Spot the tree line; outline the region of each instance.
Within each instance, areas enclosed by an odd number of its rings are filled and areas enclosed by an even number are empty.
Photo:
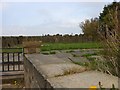
[[[2,38],[2,47],[13,47],[19,45],[21,45],[23,41],[32,41],[30,40],[37,41],[42,41],[44,43],[71,43],[86,42],[97,42],[95,40],[88,38],[83,34],[79,34],[71,35],[67,34],[63,35],[60,34],[52,35],[47,34],[49,35],[39,36],[8,36],[10,37],[6,36],[8,37],[4,36]]]

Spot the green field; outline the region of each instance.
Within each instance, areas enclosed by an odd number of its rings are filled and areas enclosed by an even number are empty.
[[[91,42],[93,43],[47,43],[43,44],[42,48],[41,46],[41,51],[45,51],[56,50],[63,50],[76,49],[95,49],[102,48],[102,44],[101,46],[100,43],[95,43]]]
[[[101,46],[100,43],[90,42],[92,43],[43,43],[43,44],[40,48],[41,51],[45,51],[58,50],[64,50],[77,49],[97,49],[102,48],[102,44]],[[18,48],[19,49],[13,48],[2,48],[0,51],[1,52],[22,52],[22,47],[20,46],[16,48]]]

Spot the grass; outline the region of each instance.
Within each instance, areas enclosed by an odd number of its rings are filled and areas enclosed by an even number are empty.
[[[73,50],[68,50],[70,51],[66,51],[66,53],[71,53],[75,51]]]
[[[110,65],[112,67],[109,62],[99,60],[94,57],[90,57],[96,55],[100,55],[101,52],[96,52],[98,53],[86,54],[82,55],[82,56],[87,58],[89,61],[90,62],[85,64],[81,63],[76,63],[80,65],[89,67],[91,70],[97,70],[108,74],[112,74],[108,72],[110,71],[108,70],[107,70]],[[113,73],[113,75],[114,75],[114,74]]]
[[[79,62],[74,62],[74,64],[77,64],[81,66],[85,66],[88,67],[89,65],[89,63],[87,62],[83,63]]]
[[[47,55],[49,55],[49,52],[42,52],[42,54]]]
[[[56,52],[54,51],[50,51],[48,52],[43,52],[41,53],[45,55],[56,54]]]
[[[97,53],[93,53],[89,54],[90,53],[82,55],[82,57],[86,57],[87,58],[91,56],[98,55]]]
[[[7,53],[12,52],[22,52],[22,48],[2,48],[1,50],[0,48],[0,52],[9,52]]]
[[[86,57],[90,62],[85,64],[85,66],[88,66],[91,70],[95,70],[99,68],[97,68],[98,65],[97,64],[98,60],[97,62],[96,59],[90,56],[98,55],[96,54],[98,53],[94,53],[90,54],[86,54],[82,55],[82,57]]]
[[[73,57],[81,57],[79,55],[73,54],[72,53]]]
[[[50,54],[56,54],[56,52],[54,51],[50,51]]]
[[[103,47],[99,44],[101,43],[97,43],[93,42],[91,43],[47,43],[43,44],[42,48],[41,46],[41,51],[45,51],[56,50],[63,50],[76,49],[94,49],[98,48],[96,49],[101,48]]]
[[[87,43],[44,43],[43,46],[39,47],[41,48],[41,51],[45,51],[58,50],[70,50],[72,51],[68,51],[68,53],[73,52],[73,49],[97,49],[102,48],[102,44],[101,46],[100,43],[93,42],[89,43],[91,42]],[[12,49],[8,48],[10,49],[1,49],[0,53],[1,52],[22,52],[22,49]],[[20,45],[15,47],[19,47],[19,48],[23,46]],[[53,52],[49,53],[52,54],[56,54]]]
[[[81,66],[84,66],[88,68],[88,70],[97,70],[98,69],[97,60],[96,62],[95,59],[91,60],[90,62],[80,63],[82,62],[72,62]]]

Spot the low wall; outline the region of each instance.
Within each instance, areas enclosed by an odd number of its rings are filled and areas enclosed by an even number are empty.
[[[39,89],[43,88],[47,89],[64,88],[90,88],[92,86],[97,86],[95,87],[99,88],[99,82],[101,82],[104,88],[112,88],[113,83],[117,89],[118,87],[118,77],[113,76],[111,75],[105,74],[101,72],[95,71],[88,71],[85,67],[78,65],[74,64],[68,60],[64,60],[53,55],[49,55],[35,54],[25,54],[24,58],[24,62],[25,76],[24,75],[25,81],[25,88],[39,88]]]
[[[37,70],[34,65],[29,61],[31,60],[28,60],[25,56],[24,59],[24,65],[25,69],[24,67],[25,72],[24,70],[25,74],[24,72],[25,78],[24,77],[25,81],[25,88],[51,88],[52,90],[52,87],[45,77],[38,71]]]

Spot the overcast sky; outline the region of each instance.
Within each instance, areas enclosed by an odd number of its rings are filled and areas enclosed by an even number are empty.
[[[80,23],[86,19],[94,18],[99,16],[100,12],[102,12],[104,5],[106,5],[112,2],[114,0],[107,0],[103,2],[34,2],[12,2],[5,0],[7,2],[2,2],[0,5],[0,16],[1,20],[0,25],[0,30],[2,31],[2,35],[18,36],[19,35],[33,35],[31,36],[39,35],[52,34],[50,35],[57,34],[78,34],[82,33],[82,31],[79,26]],[[32,1],[34,0],[30,0]]]

